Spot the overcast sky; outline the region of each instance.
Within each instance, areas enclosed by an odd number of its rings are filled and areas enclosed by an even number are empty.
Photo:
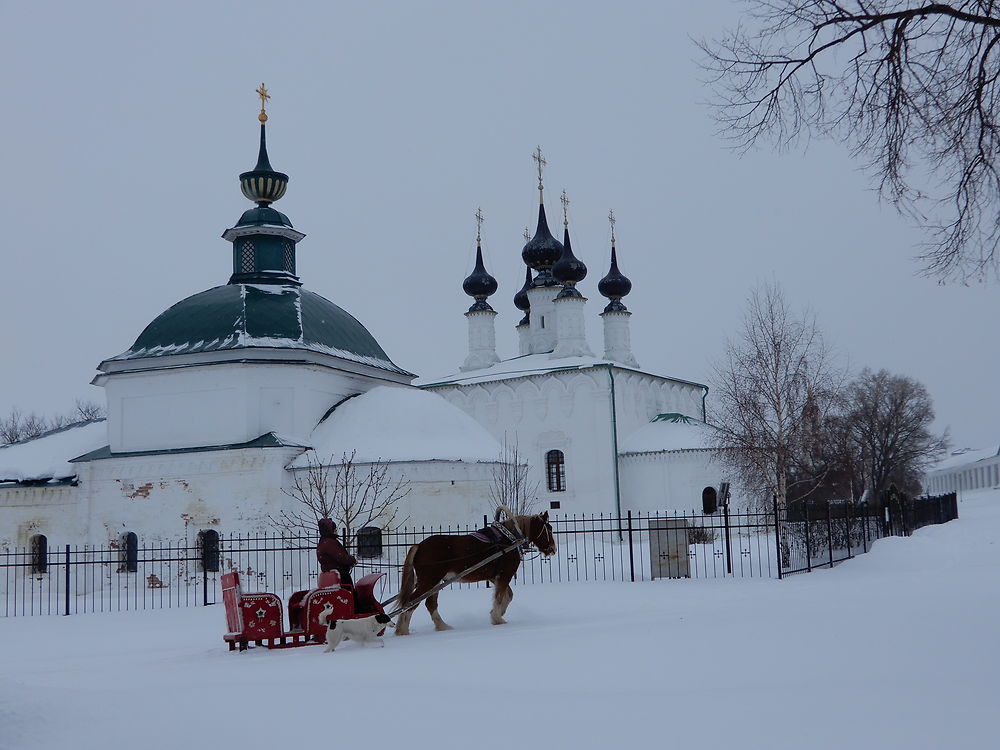
[[[747,296],[756,283],[777,281],[795,308],[810,308],[844,365],[888,369],[925,382],[955,445],[983,447],[1000,440],[997,388],[1000,359],[998,285],[942,286],[918,275],[919,232],[880,202],[842,144],[815,142],[805,152],[735,154],[715,132],[692,37],[713,36],[740,21],[738,2],[631,2],[172,3],[4,3],[0,11],[2,169],[3,290],[0,294],[0,415],[15,406],[48,414],[70,410],[76,398],[104,399],[90,382],[99,361],[126,350],[154,316],[181,299],[229,280],[232,247],[219,237],[249,207],[236,178],[256,163],[258,101],[253,90],[264,80],[271,93],[267,139],[272,165],[291,176],[287,194],[277,205],[307,237],[298,246],[298,270],[306,287],[336,302],[366,325],[396,364],[426,377],[456,371],[467,350],[463,279],[473,264],[476,206],[482,206],[487,269],[500,281],[494,304],[500,357],[516,355],[514,294],[523,282],[522,229],[534,225],[537,201],[532,150],[540,144],[549,163],[545,178],[551,226],[560,225],[558,193],[568,191],[574,252],[586,263],[590,347],[601,354],[598,281],[608,268],[608,209],[616,210],[620,266],[635,283],[630,297],[633,349],[644,370],[710,384],[710,366],[739,327]]]

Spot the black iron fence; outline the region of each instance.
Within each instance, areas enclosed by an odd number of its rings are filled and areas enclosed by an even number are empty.
[[[735,512],[726,507],[711,515],[627,513],[623,516],[571,516],[551,517],[558,552],[549,558],[527,549],[514,585],[585,581],[636,581],[676,578],[772,578],[834,564],[867,551],[876,539],[889,534],[907,534],[927,523],[939,523],[958,516],[953,496],[896,502],[874,512],[849,506],[805,506],[800,514]],[[271,591],[283,596],[314,586],[319,572],[315,556],[316,537],[217,535],[200,535],[197,542],[140,546],[135,538],[104,547],[49,544],[0,552],[0,611],[5,616],[84,613],[199,606],[221,602],[220,574],[239,570],[245,590]],[[381,598],[386,599],[398,590],[402,563],[410,546],[433,534],[463,534],[478,529],[479,525],[411,528],[392,531],[367,530],[358,541],[356,577],[374,571],[386,571]],[[486,584],[453,584],[461,588]]]

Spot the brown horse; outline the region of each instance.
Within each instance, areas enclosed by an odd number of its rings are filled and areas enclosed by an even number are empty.
[[[410,548],[404,564],[399,596],[399,605],[405,609],[399,615],[396,628],[396,635],[409,635],[409,622],[415,608],[421,597],[449,576],[455,576],[511,544],[506,537],[495,543],[484,541],[476,535],[432,535]],[[513,597],[510,582],[521,563],[521,551],[516,548],[453,582],[471,582],[490,581],[494,586],[493,604],[490,615],[492,624],[497,625],[505,623],[503,616]],[[518,534],[548,557],[556,552],[556,544],[546,510],[543,514],[511,516],[500,524],[516,538]],[[438,592],[425,599],[426,607],[438,631],[452,629],[443,620],[438,612]]]

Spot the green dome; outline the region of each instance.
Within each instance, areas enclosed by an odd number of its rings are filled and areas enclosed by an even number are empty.
[[[260,347],[316,351],[402,373],[406,372],[393,364],[378,343],[358,320],[336,305],[322,297],[293,284],[229,284],[198,293],[172,306],[149,324],[128,351],[113,359],[124,360]]]

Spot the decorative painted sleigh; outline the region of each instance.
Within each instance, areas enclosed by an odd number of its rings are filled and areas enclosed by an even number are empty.
[[[242,591],[238,571],[223,574],[221,580],[228,632],[223,636],[230,650],[246,650],[251,642],[269,648],[282,648],[302,646],[325,641],[325,627],[317,621],[327,602],[334,608],[330,619],[353,619],[385,612],[374,593],[375,586],[385,574],[378,572],[364,576],[353,586],[341,585],[339,574],[335,571],[320,573],[316,589],[296,592],[289,599],[289,617],[288,630],[284,629],[283,607],[280,597],[272,593],[246,593]]]

